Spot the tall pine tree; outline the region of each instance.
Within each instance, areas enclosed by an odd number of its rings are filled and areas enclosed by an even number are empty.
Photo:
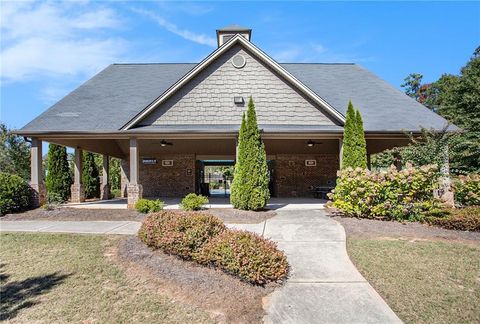
[[[65,147],[53,144],[49,144],[48,158],[47,165],[47,175],[45,181],[48,195],[57,196],[64,201],[68,200],[70,193],[70,187],[72,183],[72,180],[70,172],[66,149]]]
[[[269,176],[265,149],[258,126],[254,103],[250,96],[246,119],[242,118],[242,126],[239,135],[237,158],[233,183],[234,192],[231,198],[231,201],[235,208],[247,210],[259,210],[265,207],[270,197],[269,188]]]
[[[366,143],[364,130],[363,121],[359,110],[357,110],[356,113],[356,128],[357,136],[356,134],[357,150],[357,167],[366,168],[367,168],[367,160]]]
[[[100,188],[99,175],[99,171],[94,158],[94,154],[90,152],[84,152],[83,159],[83,165],[82,182],[84,187],[85,193],[85,198],[89,199],[96,198],[100,197]]]

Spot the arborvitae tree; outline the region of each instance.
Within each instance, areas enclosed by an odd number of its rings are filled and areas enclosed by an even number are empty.
[[[363,121],[360,113],[358,109],[356,112],[356,130],[357,134],[356,138],[357,144],[357,166],[363,168],[367,168],[367,160],[366,143],[364,130]]]
[[[82,180],[85,192],[85,198],[89,199],[92,198],[98,198],[100,195],[99,171],[95,161],[94,154],[90,152],[85,152],[83,156],[83,169]]]
[[[70,193],[70,187],[72,183],[72,178],[70,172],[66,149],[65,147],[53,144],[49,144],[48,159],[47,163],[48,165],[47,169],[48,171],[45,181],[46,183],[47,192],[49,195],[53,194],[65,201],[69,199]]]
[[[230,198],[232,204],[235,208],[239,208],[243,200],[243,192],[245,192],[241,189],[245,186],[246,178],[243,171],[244,159],[245,155],[244,153],[246,142],[245,138],[247,125],[246,124],[245,113],[243,113],[242,118],[241,126],[239,132],[236,153],[236,162],[234,168],[234,175],[231,187]]]
[[[356,150],[357,143],[356,139],[357,133],[356,120],[356,116],[355,111],[353,105],[351,101],[349,101],[346,115],[346,119],[344,127],[343,144],[343,149],[341,170],[350,167],[356,168],[356,162],[357,157]]]
[[[239,141],[235,171],[234,181],[235,185],[235,193],[232,199],[232,204],[237,208],[247,210],[258,210],[265,207],[270,197],[269,188],[269,176],[265,149],[258,126],[254,103],[252,98],[250,97],[248,105],[247,116],[242,121],[241,133],[239,133]]]

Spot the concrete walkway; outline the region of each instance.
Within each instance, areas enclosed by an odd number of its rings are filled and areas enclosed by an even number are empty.
[[[343,227],[337,222],[326,216],[324,210],[277,210],[277,216],[258,224],[227,224],[228,227],[252,231],[278,242],[278,247],[286,253],[291,269],[289,278],[284,286],[273,293],[265,304],[267,315],[264,320],[267,323],[401,323],[401,321],[352,264],[346,252],[346,239]],[[34,232],[112,234],[136,234],[140,226],[140,222],[118,221],[0,221],[0,231],[21,231]]]

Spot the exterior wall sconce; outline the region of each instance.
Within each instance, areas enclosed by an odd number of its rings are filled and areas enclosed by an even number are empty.
[[[234,99],[234,104],[237,105],[242,105],[244,104],[244,100],[242,96],[235,96]]]

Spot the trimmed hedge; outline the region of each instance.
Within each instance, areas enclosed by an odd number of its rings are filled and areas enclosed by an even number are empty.
[[[141,213],[149,213],[158,212],[164,208],[164,202],[160,200],[155,200],[141,199],[136,202],[135,207],[136,210]]]
[[[464,176],[460,176],[453,181],[453,185],[455,197],[455,202],[461,206],[469,206],[480,205],[480,174],[471,174]]]
[[[1,172],[0,173],[0,215],[3,215],[7,213],[24,211],[31,207],[32,199],[32,190],[28,183],[23,179],[17,175]]]
[[[471,231],[480,231],[480,207],[476,206],[472,206],[461,209],[452,210],[450,215],[446,217],[440,218],[428,218],[428,223],[448,229],[454,230]]]
[[[288,271],[288,263],[285,254],[278,250],[275,243],[260,236],[254,233],[243,231],[229,230],[221,233],[208,242],[194,257],[196,261],[202,264],[216,266],[251,283],[262,284],[273,281],[277,281],[286,278]]]
[[[349,168],[339,171],[336,188],[328,195],[333,201],[333,206],[339,209],[347,216],[370,218],[378,218],[390,220],[422,220],[427,213],[440,209],[440,202],[433,197],[433,191],[437,185],[438,174],[436,166],[413,167],[408,164],[405,169],[399,171],[393,166],[385,172],[377,172],[359,168],[354,169]]]
[[[173,254],[185,259],[191,259],[194,253],[198,252],[199,250],[208,240],[226,229],[222,221],[214,216],[202,213],[190,213],[166,211],[161,212],[148,215],[143,222],[139,232],[139,236],[142,241],[150,247],[160,249],[169,254]]]
[[[208,198],[204,196],[195,194],[196,193],[190,193],[183,198],[180,205],[183,210],[188,211],[196,211],[201,209],[203,205],[208,204],[209,202]]]
[[[262,285],[268,282],[282,280],[288,275],[288,264],[285,255],[276,248],[276,244],[253,233],[229,230],[219,218],[204,213],[192,212],[163,211],[158,213],[149,214],[144,220],[138,234],[139,238],[147,245],[155,249],[160,249],[166,253],[176,255],[183,259],[196,261],[201,264],[217,267],[228,273],[239,277],[248,282]]]

